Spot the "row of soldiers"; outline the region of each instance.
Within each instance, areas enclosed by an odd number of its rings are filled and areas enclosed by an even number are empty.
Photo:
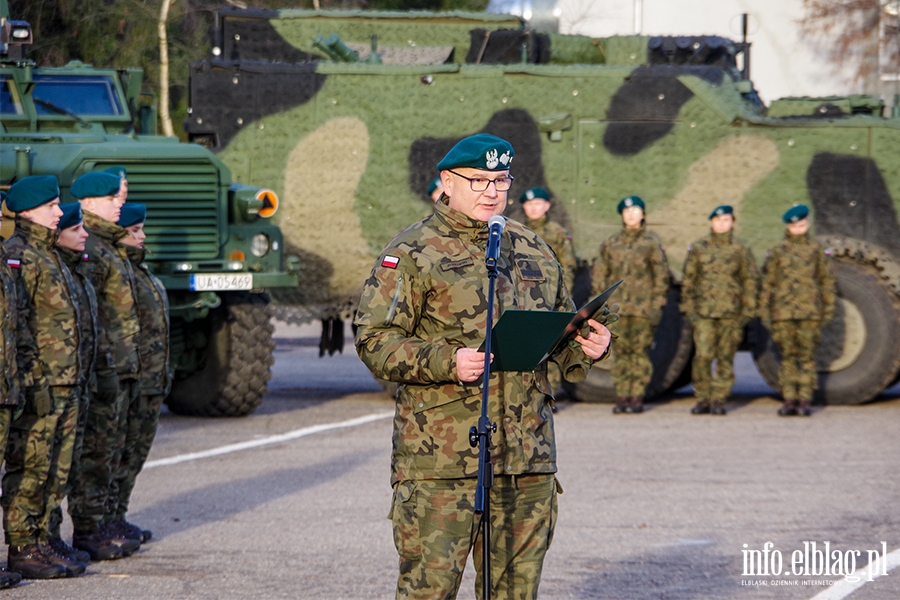
[[[79,176],[69,191],[79,202],[60,204],[58,181],[52,176],[28,176],[9,187],[5,206],[15,214],[15,233],[3,243],[0,271],[3,310],[0,330],[4,378],[0,390],[0,460],[5,450],[5,472],[2,483],[3,524],[8,551],[7,570],[0,571],[0,587],[10,587],[24,578],[39,579],[80,576],[89,561],[118,559],[135,553],[153,533],[127,521],[126,515],[136,478],[148,455],[158,422],[160,409],[172,381],[168,353],[168,305],[165,290],[144,262],[146,206],[127,202],[126,169],[116,167]],[[61,538],[62,503],[65,498],[75,533],[71,546]]]
[[[777,413],[782,416],[811,415],[810,407],[817,384],[815,357],[823,326],[834,318],[836,302],[835,281],[827,262],[827,251],[810,236],[809,208],[803,204],[791,207],[781,218],[786,226],[785,237],[767,253],[761,276],[750,248],[732,235],[736,219],[732,205],[720,205],[709,214],[711,233],[689,247],[682,280],[680,310],[692,324],[695,352],[692,368],[694,393],[698,400],[691,414],[726,415],[725,402],[734,386],[734,358],[747,324],[758,315],[782,354],[780,381],[784,403]],[[649,355],[656,328],[660,322],[670,286],[670,274],[664,247],[659,238],[645,227],[645,203],[639,196],[629,196],[618,202],[617,209],[623,224],[622,230],[602,243],[592,269],[593,295],[598,294],[617,281],[624,280],[616,292],[619,320],[610,328],[617,336],[612,374],[617,397],[614,414],[643,412],[643,402],[653,371]],[[547,219],[552,197],[544,188],[531,188],[519,198],[526,216],[526,225],[541,236],[556,253],[570,291],[573,287],[576,264],[571,237],[559,224]]]

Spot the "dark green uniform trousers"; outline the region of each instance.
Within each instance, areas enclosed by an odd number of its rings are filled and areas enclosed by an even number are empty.
[[[812,401],[817,382],[816,353],[821,333],[821,320],[794,320],[773,321],[771,329],[771,335],[782,356],[782,362],[779,380],[782,390],[782,397],[787,401]]]
[[[739,319],[717,319],[695,318],[693,325],[693,332],[695,355],[692,366],[692,379],[695,396],[702,401],[724,401],[730,394],[735,381],[734,368],[734,358],[743,335],[743,328]]]
[[[621,398],[634,397],[643,398],[652,377],[652,364],[649,358],[649,352],[653,341],[654,329],[648,318],[629,316],[623,316],[610,328],[618,337],[612,344],[614,360],[611,369],[611,374],[617,395]]]
[[[130,499],[138,476],[149,454],[157,430],[162,403],[165,397],[161,394],[151,395],[140,394],[138,402],[134,403],[129,413],[126,440],[119,470],[115,478],[117,485],[117,496],[111,497],[110,512],[113,519],[124,520],[127,512]]]

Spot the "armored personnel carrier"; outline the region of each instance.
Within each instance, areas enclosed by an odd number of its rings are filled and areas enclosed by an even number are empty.
[[[279,206],[276,192],[236,181],[227,166],[205,147],[157,134],[155,104],[142,102],[140,69],[102,69],[75,62],[60,68],[39,68],[25,56],[33,34],[28,22],[10,20],[2,13],[0,45],[0,188],[31,174],[51,174],[59,180],[62,202],[75,201],[68,189],[84,173],[117,165],[127,168],[130,201],[147,204],[147,262],[166,287],[171,307],[171,359],[177,377],[166,405],[176,413],[211,416],[235,416],[249,414],[259,405],[266,391],[274,347],[267,289],[296,286],[296,277],[284,269],[284,241],[280,230],[270,219]],[[3,226],[12,228],[12,219],[6,219]]]
[[[738,236],[750,243],[758,260],[783,236],[782,213],[796,202],[813,207],[813,232],[831,248],[841,299],[837,318],[827,327],[819,356],[820,401],[852,404],[870,401],[897,379],[900,366],[900,250],[900,117],[885,118],[883,101],[868,97],[794,98],[763,105],[748,78],[749,45],[714,36],[589,38],[530,31],[515,17],[466,13],[414,13],[223,9],[213,58],[191,66],[190,114],[184,126],[192,139],[213,149],[241,180],[267,180],[283,201],[279,219],[288,248],[302,257],[299,288],[275,292],[277,313],[289,321],[327,320],[326,339],[336,330],[333,324],[352,315],[360,288],[380,250],[392,235],[431,209],[425,192],[439,158],[461,137],[484,131],[509,139],[517,150],[509,216],[522,219],[516,199],[527,187],[544,186],[557,198],[549,215],[573,232],[576,251],[584,266],[596,256],[599,243],[622,226],[614,208],[621,197],[636,193],[647,202],[647,224],[664,240],[673,276],[669,300],[651,352],[655,370],[650,394],[688,383],[692,345],[690,327],[678,313],[679,280],[688,245],[708,232],[707,214],[719,203],[735,206]],[[759,322],[749,326],[746,339],[766,380],[776,390],[780,356]],[[610,371],[599,368],[571,391],[581,400],[612,400]],[[589,271],[584,267],[573,291],[577,301],[587,297]]]

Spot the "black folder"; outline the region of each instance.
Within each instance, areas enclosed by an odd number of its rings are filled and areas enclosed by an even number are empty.
[[[510,310],[505,311],[492,329],[492,351],[494,358],[491,364],[491,372],[508,371],[532,371],[541,363],[549,358],[562,344],[566,343],[579,332],[584,322],[593,316],[603,305],[622,281],[620,280],[574,313],[559,311],[532,311]],[[483,344],[480,350],[484,350]]]

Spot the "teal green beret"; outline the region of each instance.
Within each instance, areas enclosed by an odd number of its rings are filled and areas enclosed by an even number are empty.
[[[81,207],[78,202],[72,202],[59,205],[63,213],[57,226],[58,230],[66,229],[77,225],[83,221],[83,215]]]
[[[621,214],[625,208],[635,206],[637,206],[643,210],[645,210],[645,205],[643,200],[637,196],[634,195],[623,198],[617,205],[617,210],[618,214]]]
[[[708,217],[711,221],[711,219],[717,216],[729,215],[733,215],[733,207],[729,205],[720,205],[713,210]]]
[[[782,218],[784,223],[794,223],[808,217],[809,213],[809,207],[802,204],[794,206],[785,212]]]
[[[429,196],[436,190],[441,186],[441,178],[437,177],[431,181],[428,187],[427,192]]]
[[[110,196],[115,195],[119,190],[121,183],[121,178],[110,173],[102,172],[91,172],[83,175],[76,180],[73,184],[70,191],[73,196],[79,199]]]
[[[464,138],[453,147],[437,165],[437,170],[447,170],[460,167],[466,167],[490,171],[508,170],[514,155],[513,147],[509,142],[493,135],[482,133]]]
[[[113,174],[121,178],[126,178],[126,171],[125,167],[121,166],[113,166],[103,170],[103,172]]]
[[[119,220],[118,220],[117,224],[122,227],[128,227],[139,223],[143,223],[146,219],[146,205],[137,203],[126,202],[121,208]]]
[[[550,202],[550,197],[549,193],[546,189],[539,187],[535,187],[529,189],[525,191],[519,199],[520,204],[530,200],[538,199],[542,199]]]
[[[7,193],[6,201],[8,210],[15,213],[32,209],[58,198],[60,193],[56,177],[51,175],[34,175],[23,178],[11,186]]]

